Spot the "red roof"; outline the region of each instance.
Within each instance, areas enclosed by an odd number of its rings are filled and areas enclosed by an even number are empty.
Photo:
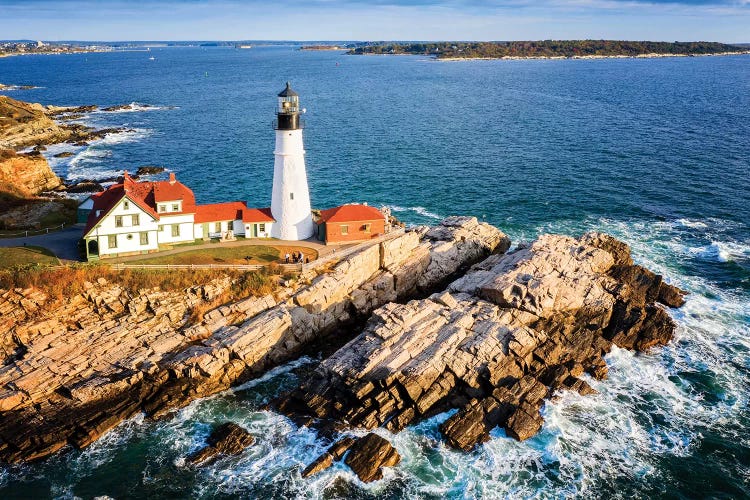
[[[376,208],[367,205],[353,204],[348,204],[321,211],[321,216],[317,223],[332,222],[348,222],[367,221],[385,219],[384,215]]]
[[[170,181],[136,182],[125,172],[122,183],[112,185],[107,190],[92,195],[93,206],[88,218],[84,234],[88,233],[102,218],[106,216],[119,201],[125,196],[143,210],[158,220],[160,216],[157,212],[157,202],[182,200],[182,212],[167,212],[163,215],[171,215],[190,214],[196,212],[195,198],[193,192],[186,186],[175,179],[174,174],[170,174]]]
[[[272,215],[270,208],[245,208],[242,213],[242,218],[243,222],[250,223],[275,222],[275,220]]]
[[[201,205],[196,206],[194,222],[199,223],[233,220],[239,219],[242,213],[246,208],[245,202],[235,201],[237,202],[230,202],[213,204]]]
[[[94,226],[98,223],[126,196],[135,204],[158,221],[160,217],[157,205],[164,202],[182,201],[182,212],[164,212],[160,216],[167,216],[189,214],[195,213],[194,223],[202,223],[242,219],[245,222],[274,222],[270,208],[247,208],[246,203],[239,201],[196,206],[193,191],[176,179],[173,173],[168,181],[145,182],[136,182],[125,172],[122,183],[112,185],[107,190],[92,195],[93,206],[88,218],[84,234],[88,234]]]

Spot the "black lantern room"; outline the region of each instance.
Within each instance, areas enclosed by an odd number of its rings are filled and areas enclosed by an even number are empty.
[[[299,104],[299,96],[291,87],[288,81],[284,90],[278,94],[277,127],[278,130],[295,130],[300,128],[300,122],[299,115],[300,111]]]

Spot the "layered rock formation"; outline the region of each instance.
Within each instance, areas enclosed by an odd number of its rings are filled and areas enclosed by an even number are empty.
[[[231,285],[227,279],[177,294],[148,289],[135,296],[108,282],[91,284],[86,293],[70,298],[58,307],[48,307],[46,297],[31,290],[0,291],[0,339],[4,360],[0,369],[0,461],[21,461],[44,457],[69,444],[83,448],[124,419],[140,411],[157,416],[194,400],[244,381],[303,352],[310,345],[352,323],[389,301],[428,291],[457,271],[510,244],[502,232],[473,218],[453,218],[434,228],[393,235],[384,241],[371,244],[344,258],[325,275],[301,277],[310,284],[279,290],[275,296],[253,297],[220,307],[206,314],[199,325],[187,325],[190,308],[213,300]]]
[[[213,431],[207,440],[207,446],[197,451],[188,458],[188,461],[193,464],[200,464],[214,459],[222,455],[236,455],[240,453],[249,446],[254,443],[255,439],[247,430],[232,422],[228,422],[221,425]]]
[[[11,150],[0,151],[0,191],[9,193],[24,198],[32,197],[46,191],[52,190],[62,185],[61,179],[53,173],[46,159],[38,154],[17,154]]]
[[[628,246],[606,235],[588,234],[579,239],[560,236],[542,236],[530,246],[506,255],[493,255],[450,284],[445,291],[404,304],[390,303],[376,310],[362,333],[320,364],[312,376],[298,388],[275,402],[276,407],[299,422],[331,428],[330,422],[371,429],[382,426],[395,433],[410,424],[452,408],[459,410],[440,426],[445,441],[454,447],[467,450],[488,439],[490,431],[499,425],[513,438],[523,441],[537,433],[543,424],[540,410],[545,399],[558,390],[574,390],[586,395],[594,391],[581,377],[584,373],[604,379],[608,371],[603,357],[613,346],[641,350],[670,341],[676,326],[662,305],[680,307],[683,292],[663,282],[661,277],[633,263]]]
[[[46,114],[44,107],[39,104],[33,104],[16,100],[6,96],[0,96],[0,149],[15,149],[38,144],[48,144],[67,140],[68,134]]]

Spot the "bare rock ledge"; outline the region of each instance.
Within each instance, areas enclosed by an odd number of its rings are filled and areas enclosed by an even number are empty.
[[[324,338],[333,339],[338,346],[350,338],[352,327],[367,318],[374,309],[393,301],[429,295],[437,286],[494,252],[505,252],[511,243],[500,230],[469,217],[452,217],[437,226],[393,234],[384,241],[372,243],[341,259],[329,272],[300,280],[309,284],[280,289],[275,295],[248,298],[210,310],[200,324],[187,324],[191,309],[219,297],[231,284],[228,278],[177,292],[142,290],[135,295],[105,280],[90,284],[86,292],[69,298],[55,307],[37,290],[0,290],[0,461],[15,462],[44,458],[68,445],[86,447],[122,421],[141,411],[156,418],[193,400],[243,382],[301,354]]]
[[[440,426],[447,444],[467,451],[488,439],[491,429],[504,428],[507,435],[520,441],[534,436],[544,424],[539,412],[546,398],[557,390],[573,390],[585,395],[595,392],[581,376],[585,373],[602,380],[608,373],[603,357],[614,345],[639,351],[670,342],[676,326],[663,306],[680,307],[684,292],[663,282],[661,277],[632,262],[629,246],[607,235],[592,233],[577,239],[546,234],[527,247],[505,255],[491,255],[441,292],[405,304],[389,303],[374,311],[363,332],[321,363],[310,378],[288,394],[274,401],[274,406],[295,420],[326,428],[343,425],[368,429],[383,427],[392,432],[449,409],[459,409]],[[380,444],[371,454],[364,444],[358,456],[345,461],[353,467],[367,461],[376,469],[397,459],[381,460]],[[379,477],[368,469],[362,480]]]

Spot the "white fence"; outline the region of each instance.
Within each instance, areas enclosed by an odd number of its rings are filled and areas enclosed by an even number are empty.
[[[43,234],[48,234],[48,233],[64,229],[65,227],[65,223],[56,226],[34,230],[28,230],[20,231],[16,233],[6,233],[0,234],[0,238],[9,238],[26,237]]]

